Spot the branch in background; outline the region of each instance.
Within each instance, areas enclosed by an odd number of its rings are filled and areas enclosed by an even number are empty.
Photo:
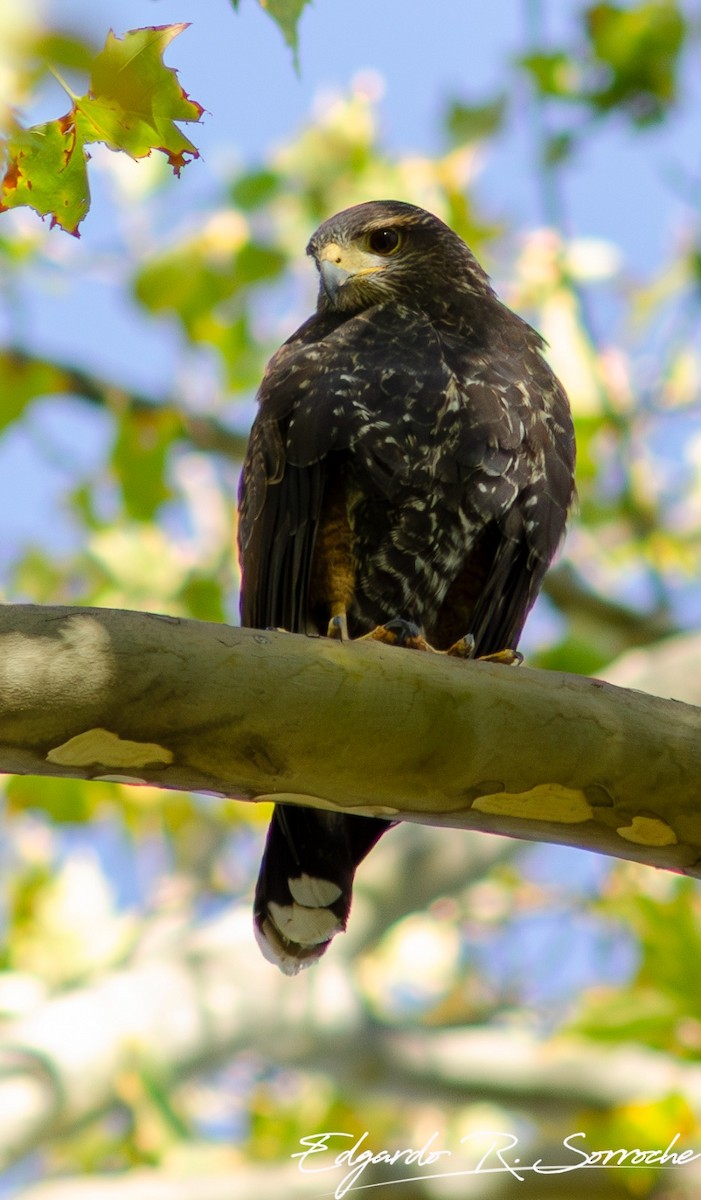
[[[615,644],[617,654],[630,647],[650,644],[678,633],[679,628],[665,609],[649,612],[636,611],[605,597],[589,588],[575,569],[566,562],[549,571],[545,579],[543,590],[549,598],[564,614],[593,631],[592,642],[598,646]]]
[[[235,1054],[253,1052],[264,1061],[298,1069],[330,1072],[346,1093],[364,1100],[384,1094],[396,1103],[465,1104],[475,1100],[523,1109],[532,1115],[574,1120],[582,1107],[601,1112],[629,1103],[653,1103],[679,1093],[701,1115],[701,1066],[639,1048],[612,1049],[580,1038],[551,1038],[544,1056],[541,1042],[526,1032],[505,1028],[407,1030],[379,1025],[370,1018],[353,984],[347,962],[330,957],[295,980],[284,977],[261,958],[254,941],[248,905],[209,921],[197,930],[170,925],[168,944],[87,985],[54,997],[20,1020],[4,1026],[0,1056],[0,1163],[7,1165],[49,1137],[70,1131],[119,1102],[119,1079],[140,1072],[167,1088]]]
[[[116,413],[124,412],[168,415],[180,428],[180,436],[202,451],[223,454],[238,462],[242,459],[247,445],[248,436],[232,432],[214,418],[188,414],[176,399],[160,402],[141,394],[127,390],[85,370],[53,362],[16,347],[6,347],[0,351],[0,368],[10,384],[21,394],[25,393],[28,399],[51,395],[76,395],[90,403]]]
[[[622,655],[602,672],[602,678],[620,687],[632,688],[652,695],[668,697],[701,707],[701,635],[697,632],[670,638],[646,649],[634,649]]]
[[[513,860],[519,848],[516,842],[473,832],[456,838],[452,831],[435,829],[429,830],[405,823],[393,831],[392,836],[383,840],[365,862],[354,887],[353,918],[343,939],[343,953],[353,959],[378,942],[386,931],[408,915],[424,911],[440,896],[464,897],[471,887],[500,865]]]

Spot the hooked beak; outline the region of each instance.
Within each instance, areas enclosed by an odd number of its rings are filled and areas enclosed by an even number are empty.
[[[331,304],[335,307],[339,299],[339,295],[347,283],[365,276],[373,275],[383,270],[386,265],[384,261],[379,261],[372,255],[355,246],[342,246],[336,243],[330,243],[323,247],[317,260],[323,288]]]
[[[322,259],[319,265],[320,273],[323,287],[328,297],[332,303],[336,300],[340,290],[353,273],[337,263],[328,259]]]

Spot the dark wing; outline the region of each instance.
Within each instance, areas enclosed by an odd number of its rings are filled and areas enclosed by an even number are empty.
[[[418,443],[431,442],[436,399],[451,378],[442,361],[434,330],[426,317],[397,305],[379,304],[351,317],[327,313],[310,318],[272,358],[259,391],[259,411],[253,426],[241,480],[239,502],[239,548],[242,572],[241,623],[252,628],[281,627],[290,631],[310,632],[309,591],[315,544],[330,484],[336,497],[346,451],[352,448],[356,474],[368,490],[388,499],[406,483],[405,471],[416,470],[412,445],[417,437],[405,423],[405,412],[413,394],[424,394],[425,428],[418,429]]]
[[[317,528],[321,515],[327,471],[326,456],[333,443],[333,428],[323,426],[323,410],[309,423],[307,453],[294,463],[288,461],[290,432],[294,427],[295,411],[314,388],[319,373],[309,369],[310,344],[317,340],[321,343],[320,358],[324,359],[323,335],[333,331],[333,322],[316,317],[307,322],[285,343],[270,361],[259,392],[259,411],[252,429],[239,489],[239,550],[242,574],[241,595],[241,619],[244,626],[258,628],[279,627],[298,632],[306,630],[308,588]]]
[[[461,400],[443,415],[438,440],[437,478],[461,489],[466,524],[476,533],[464,565],[451,586],[430,634],[438,647],[446,648],[467,631],[473,635],[478,656],[515,647],[547,568],[564,535],[566,518],[574,493],[574,433],[566,395],[541,355],[542,340],[529,326],[506,310],[503,324],[494,323],[499,339],[480,360],[454,365],[454,390]]]
[[[279,473],[270,466],[281,452],[279,428],[272,422],[260,421],[253,430],[241,485],[239,537],[242,574],[241,601],[241,621],[244,626],[256,628],[283,628],[293,632],[307,632],[307,602],[316,533],[321,516],[326,476],[325,461],[321,460],[304,468],[294,467],[281,459]]]

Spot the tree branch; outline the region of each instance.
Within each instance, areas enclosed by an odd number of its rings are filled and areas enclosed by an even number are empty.
[[[562,561],[547,573],[542,590],[556,606],[589,634],[594,645],[617,655],[628,648],[651,644],[678,633],[679,629],[668,610],[659,608],[649,612],[636,610],[591,590],[571,564]]]
[[[701,710],[631,692],[592,679],[402,651],[371,642],[347,644],[283,633],[248,630],[128,611],[26,605],[0,609],[0,769],[6,772],[102,779],[221,794],[248,800],[270,799],[572,845],[700,876],[701,818],[698,809],[698,781],[701,776]]]
[[[83,369],[50,361],[14,345],[0,349],[0,368],[13,382],[16,388],[33,396],[71,394],[76,395],[95,406],[100,406],[115,413],[129,412],[135,415],[168,415],[174,419],[179,435],[201,451],[219,453],[239,462],[244,456],[248,440],[247,435],[233,432],[213,417],[188,413],[175,398],[161,402],[152,398],[126,389]]]
[[[701,705],[701,634],[696,631],[667,638],[647,648],[637,648],[624,653],[602,671],[603,678],[619,687],[631,688],[654,695],[671,697],[691,705]]]

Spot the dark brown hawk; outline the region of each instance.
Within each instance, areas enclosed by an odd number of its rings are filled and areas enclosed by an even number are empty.
[[[376,201],[349,208],[322,224],[307,246],[322,277],[317,310],[272,357],[263,379],[240,490],[241,615],[244,626],[356,637],[397,619],[399,634],[413,626],[436,648],[446,650],[464,634],[474,639],[474,654],[485,655],[515,647],[548,565],[561,540],[573,493],[574,437],[566,395],[542,356],[542,337],[498,300],[485,274],[464,242],[438,218],[421,209],[398,201]],[[275,807],[254,898],[256,933],[264,954],[290,975],[320,956],[348,918],[354,870],[388,826],[384,821],[287,806]]]

